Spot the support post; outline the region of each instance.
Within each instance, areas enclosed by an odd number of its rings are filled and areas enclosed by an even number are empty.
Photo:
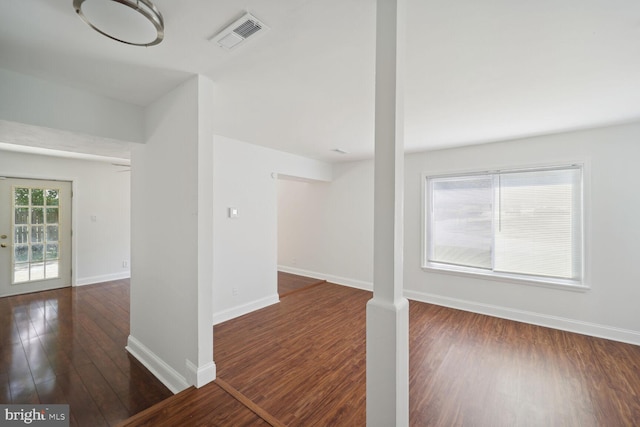
[[[404,40],[399,35],[404,26],[403,0],[377,0],[376,52],[375,143],[374,238],[374,295],[367,305],[367,426],[408,426],[409,407],[408,402],[408,302],[403,296],[403,194],[404,190],[403,93]]]

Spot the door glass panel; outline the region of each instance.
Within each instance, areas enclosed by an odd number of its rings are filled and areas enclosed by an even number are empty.
[[[13,188],[14,214],[13,232],[14,238],[13,269],[13,283],[24,283],[32,281],[59,277],[60,232],[59,217],[59,190],[48,188],[21,188]]]
[[[46,202],[47,206],[58,206],[59,204],[59,191],[57,190],[48,189],[47,191],[46,189]]]
[[[31,198],[31,205],[34,206],[43,206],[44,204],[44,190],[42,189],[32,189]]]
[[[17,206],[28,206],[29,204],[29,189],[27,188],[16,188],[15,191],[14,199],[16,207]]]
[[[47,223],[50,224],[54,223],[58,223],[58,208],[48,208],[46,209],[47,219]]]
[[[18,283],[27,282],[29,281],[29,267],[30,267],[29,263],[22,263],[18,264],[14,264],[14,283]]]
[[[44,241],[44,227],[42,226],[32,226],[32,231],[31,235],[32,243],[40,243]]]
[[[58,277],[59,260],[54,260],[56,261],[47,261],[45,265],[45,273],[46,277]]]
[[[43,208],[32,208],[31,223],[34,224],[43,224],[44,222],[44,212]]]
[[[27,208],[16,208],[15,211],[15,224],[28,224],[29,222],[29,209]]]
[[[31,261],[42,261],[44,258],[44,246],[41,244],[33,244],[31,247]]]
[[[28,245],[17,245],[15,246],[14,247],[14,258],[16,263],[27,262],[29,261],[28,253],[29,255],[29,249]]]
[[[22,225],[20,226],[15,226],[14,231],[14,242],[15,244],[19,244],[28,243],[28,226]]]
[[[58,244],[54,243],[48,243],[46,246],[46,259],[49,260],[54,260],[58,258]]]
[[[56,225],[49,225],[46,227],[47,231],[47,241],[51,242],[54,241],[58,241],[58,226]]]
[[[38,262],[40,263],[32,263],[30,269],[30,279],[31,281],[36,280],[41,280],[45,278],[45,266],[43,262]]]

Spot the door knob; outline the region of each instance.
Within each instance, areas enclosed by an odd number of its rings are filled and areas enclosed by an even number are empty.
[[[0,235],[0,239],[7,239],[8,236],[4,234],[2,235]]]
[[[1,248],[6,248],[7,246],[7,245],[3,243],[1,244],[0,245]]]

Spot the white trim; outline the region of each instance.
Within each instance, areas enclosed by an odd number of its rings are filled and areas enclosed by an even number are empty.
[[[72,192],[71,197],[71,272],[71,286],[74,287],[78,285],[78,279],[77,275],[78,267],[78,250],[77,252],[79,234],[77,230],[79,229],[78,222],[78,213],[79,211],[77,198],[78,190],[77,191],[78,183],[78,179],[76,178],[71,181]]]
[[[185,377],[181,375],[143,344],[131,335],[129,335],[126,350],[150,371],[171,391],[175,394],[189,387],[189,385]]]
[[[413,300],[452,308],[531,324],[602,338],[623,342],[640,346],[640,331],[636,331],[576,320],[527,311],[480,303],[415,291],[405,290],[404,294],[406,298]]]
[[[114,273],[96,276],[87,277],[83,278],[78,278],[72,286],[82,286],[99,283],[130,278],[132,272],[128,271],[126,271],[119,273]]]
[[[17,283],[19,284],[14,284],[10,285],[10,289],[15,289],[15,291],[4,294],[0,294],[0,298],[20,295],[24,295],[26,293],[20,287],[21,283]],[[40,292],[49,291],[57,289],[62,289],[72,287],[68,284],[52,287],[48,287],[44,289],[38,290],[29,291],[28,293],[35,292]]]
[[[316,272],[282,265],[278,265],[278,270],[283,272],[324,280],[333,283],[358,289],[369,291],[373,291],[373,283],[365,281],[353,279]]]
[[[421,267],[423,271],[428,272],[454,275],[473,278],[518,284],[532,285],[542,287],[551,288],[569,291],[582,292],[590,291],[590,287],[568,280],[535,276],[512,274],[472,268],[472,267],[457,266],[434,263],[429,264]]]
[[[241,316],[266,307],[280,302],[279,297],[277,294],[244,304],[213,314],[213,326],[221,323]]]
[[[216,378],[216,366],[214,362],[210,362],[199,368],[188,359],[186,360],[187,378],[188,382],[193,385],[197,388],[199,388],[215,380]]]

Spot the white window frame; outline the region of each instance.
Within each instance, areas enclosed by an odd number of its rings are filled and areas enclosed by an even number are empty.
[[[585,291],[590,289],[589,283],[588,252],[588,237],[587,232],[588,214],[587,209],[588,201],[587,197],[589,169],[588,164],[584,162],[568,162],[560,164],[540,166],[531,166],[512,168],[504,168],[480,171],[469,171],[454,173],[423,173],[421,177],[422,185],[422,200],[421,207],[422,232],[421,239],[422,245],[421,266],[424,271],[441,273],[513,283],[539,286],[576,291]],[[441,178],[457,178],[488,175],[493,174],[519,172],[530,172],[569,168],[579,168],[581,172],[581,244],[579,249],[581,258],[581,272],[579,280],[575,280],[541,276],[500,272],[478,268],[446,264],[429,261],[429,239],[428,235],[431,221],[432,207],[429,180]]]

